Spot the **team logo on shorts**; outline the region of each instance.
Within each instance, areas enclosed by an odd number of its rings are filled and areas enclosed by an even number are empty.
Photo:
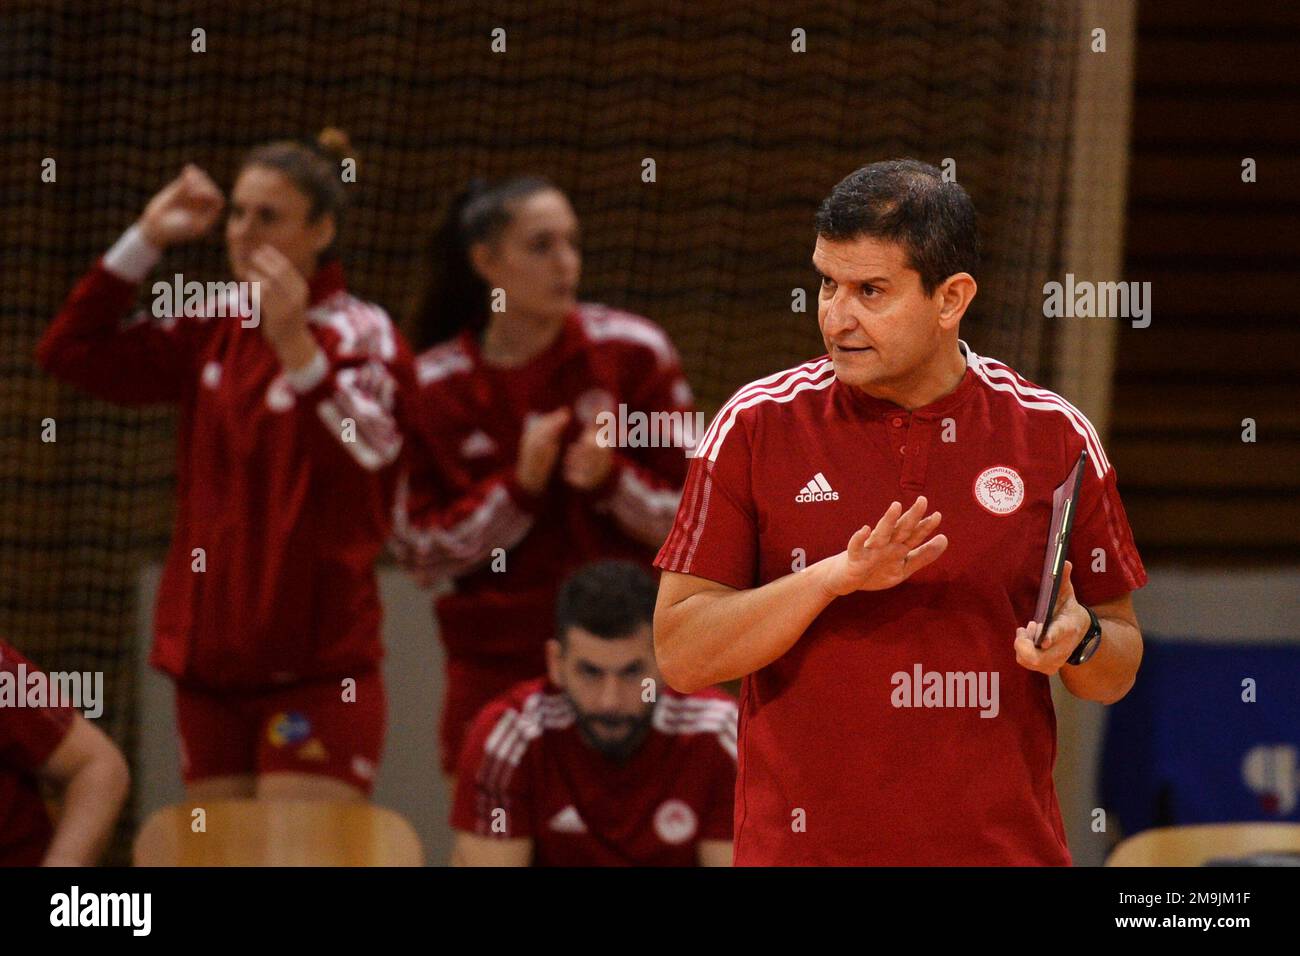
[[[688,841],[697,833],[697,821],[694,811],[684,802],[677,799],[669,799],[659,806],[653,820],[655,831],[664,842],[673,845],[679,845]]]
[[[318,738],[312,738],[296,750],[296,756],[300,759],[318,762],[324,762],[328,760],[328,754],[324,746]]]
[[[307,740],[311,734],[311,725],[306,715],[299,712],[283,712],[276,714],[268,723],[268,740],[273,746],[280,747],[301,743]]]
[[[1004,466],[996,466],[984,470],[975,480],[973,489],[976,500],[989,512],[996,515],[1008,515],[1017,511],[1023,502],[1025,495],[1023,480],[1015,470]]]

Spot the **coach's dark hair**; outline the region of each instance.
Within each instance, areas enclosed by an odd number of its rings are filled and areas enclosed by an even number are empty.
[[[474,268],[469,257],[469,247],[478,242],[494,242],[514,217],[517,202],[538,192],[557,188],[548,180],[538,175],[520,175],[491,184],[480,178],[473,179],[443,207],[427,250],[423,281],[416,294],[408,326],[418,352],[454,337],[467,327],[480,335],[486,326],[489,291],[487,284]]]
[[[583,566],[566,579],[560,589],[556,603],[556,637],[563,645],[569,627],[577,626],[598,637],[612,639],[630,636],[640,625],[652,622],[657,593],[657,583],[651,575],[638,564],[624,560],[604,560]]]
[[[939,168],[913,159],[896,159],[865,165],[840,181],[817,210],[815,221],[817,234],[832,241],[848,241],[870,237],[897,243],[905,250],[910,267],[919,273],[923,289],[930,296],[946,278],[960,272],[974,273],[978,267],[980,254],[976,210],[967,192],[956,182],[945,182]]]
[[[286,140],[271,142],[254,148],[244,158],[240,170],[253,166],[266,167],[282,173],[306,196],[310,204],[308,220],[314,222],[327,213],[333,216],[338,227],[348,196],[342,177],[342,159],[356,159],[346,132],[333,127],[326,127],[318,136],[314,143]],[[319,256],[322,262],[336,256],[337,239]]]

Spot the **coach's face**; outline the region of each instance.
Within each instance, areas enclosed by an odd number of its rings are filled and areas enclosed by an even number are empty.
[[[609,639],[596,636],[577,626],[568,629],[564,646],[554,639],[548,643],[548,665],[550,680],[566,693],[577,715],[579,730],[589,745],[611,757],[622,760],[639,745],[648,729],[654,706],[653,699],[645,701],[647,680],[658,682],[659,675],[655,659],[650,624],[645,623],[629,636]]]
[[[939,355],[946,338],[957,325],[944,313],[945,291],[942,285],[932,297],[925,294],[918,271],[910,267],[903,246],[869,237],[837,242],[818,236],[812,259],[820,278],[818,321],[825,345],[841,382],[890,399],[907,389]]]

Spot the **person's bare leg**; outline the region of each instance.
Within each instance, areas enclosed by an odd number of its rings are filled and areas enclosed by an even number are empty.
[[[204,778],[185,785],[186,801],[195,805],[215,800],[250,798],[254,797],[256,780],[253,775],[235,775]]]
[[[256,777],[256,795],[258,799],[363,802],[368,799],[362,790],[338,778],[320,775],[285,772],[271,772]]]

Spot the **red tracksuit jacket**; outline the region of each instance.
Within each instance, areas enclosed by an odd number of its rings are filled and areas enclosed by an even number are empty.
[[[151,663],[182,681],[211,689],[260,689],[316,678],[346,676],[371,667],[380,659],[381,610],[372,566],[390,532],[394,487],[403,440],[394,415],[402,388],[413,388],[410,351],[384,311],[347,293],[339,263],[324,265],[310,281],[309,328],[328,359],[291,387],[259,327],[243,327],[238,317],[171,317],[153,321],[145,310],[124,322],[137,297],[137,284],[106,267],[102,258],[78,283],[38,346],[37,359],[49,373],[98,397],[120,404],[173,403],[180,405],[176,473],[177,506],[174,530],[157,600]]]
[[[392,549],[401,563],[426,583],[451,585],[435,602],[441,634],[450,654],[473,657],[537,657],[553,630],[554,600],[561,580],[577,566],[601,558],[627,558],[649,565],[657,549],[630,536],[630,529],[642,529],[662,541],[672,525],[688,463],[684,447],[646,446],[633,441],[614,449],[614,465],[603,486],[586,493],[562,482],[563,451],[597,410],[677,414],[678,421],[694,423],[693,400],[676,351],[664,331],[645,318],[596,304],[582,304],[567,317],[562,332],[552,344],[522,367],[502,369],[484,363],[474,335],[468,331],[421,354],[416,361],[418,388],[409,421],[409,480],[400,485]],[[566,404],[573,410],[551,481],[541,496],[530,496],[514,480],[519,441],[527,415],[548,412]],[[493,550],[504,551],[504,569],[493,569]],[[659,439],[667,436],[666,424],[659,426]]]

